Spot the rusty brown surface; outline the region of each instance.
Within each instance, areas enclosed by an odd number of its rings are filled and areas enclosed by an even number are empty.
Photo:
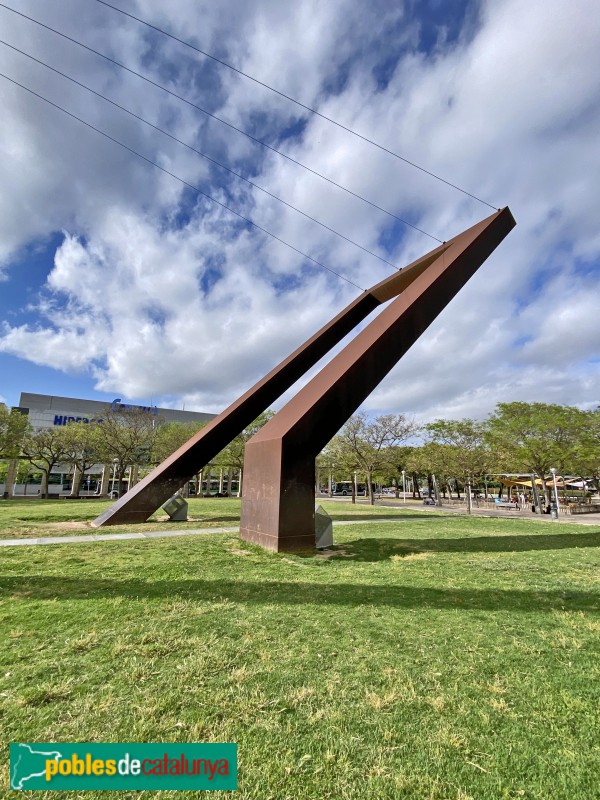
[[[488,257],[516,224],[509,210],[505,208],[467,230],[423,258],[413,270],[415,279],[401,289],[402,293],[391,303],[246,444],[244,488],[240,534],[242,538],[277,552],[314,549],[314,501],[315,459],[318,454]],[[372,288],[377,296],[385,299],[394,279],[401,281],[402,271],[386,285]]]
[[[138,483],[92,522],[95,527],[144,522],[183,485],[195,475],[249,424],[377,307],[409,286],[430,262],[433,254],[427,254],[402,270],[385,279],[362,294],[249,390]],[[443,252],[445,245],[441,245],[431,253]]]

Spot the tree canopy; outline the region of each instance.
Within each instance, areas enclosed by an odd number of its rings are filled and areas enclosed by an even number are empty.
[[[340,462],[354,470],[361,470],[367,478],[367,487],[370,503],[374,502],[372,487],[374,473],[389,466],[389,449],[408,438],[415,431],[415,425],[402,414],[377,416],[373,421],[369,421],[365,413],[361,412],[350,418],[331,443],[331,452],[336,454]]]
[[[8,409],[6,405],[0,403],[0,458],[16,458],[20,453],[21,445],[24,437],[28,430],[29,425],[27,416],[15,410]]]

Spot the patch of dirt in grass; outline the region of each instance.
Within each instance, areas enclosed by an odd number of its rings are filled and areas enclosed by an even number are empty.
[[[87,528],[91,527],[91,523],[84,521],[61,521],[63,522],[44,523],[42,527],[57,530],[71,530],[76,529]]]
[[[247,555],[251,555],[252,553],[251,551],[233,548],[232,548],[227,551],[227,552],[232,553],[231,554],[244,556]]]

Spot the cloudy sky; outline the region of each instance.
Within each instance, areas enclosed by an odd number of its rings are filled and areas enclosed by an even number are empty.
[[[0,12],[0,400],[16,406],[21,390],[219,412],[365,288],[487,215],[491,208],[184,45],[94,0],[7,0]],[[500,400],[557,402],[591,408],[600,403],[600,20],[596,0],[432,0],[310,1],[111,0],[116,6],[213,55],[498,208],[509,204],[518,226],[364,404],[369,414],[403,412],[420,418],[486,416]],[[123,145],[107,138],[44,100],[56,104]]]

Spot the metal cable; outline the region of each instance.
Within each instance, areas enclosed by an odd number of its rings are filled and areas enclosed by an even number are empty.
[[[343,275],[302,251],[228,206],[192,184],[179,177],[151,159],[147,157],[115,138],[45,97],[1,72],[0,76],[84,125],[99,134],[127,150],[138,157],[172,177],[199,194],[205,197],[259,230],[315,264],[325,269],[363,292],[367,291]]]
[[[185,46],[282,97],[309,112],[319,117],[386,153],[483,204],[496,211],[496,207],[468,191],[432,172],[341,123],[262,81],[188,42],[134,15],[103,0],[95,0],[99,3],[154,30],[159,33]]]
[[[281,151],[241,129],[155,81],[97,50],[62,32],[28,15],[0,2],[0,6],[71,42],[96,55],[163,91],[200,112],[243,135],[249,139],[302,168],[348,194],[356,198],[416,231],[441,244],[442,240],[419,227],[396,215],[375,203],[365,198]]]
[[[39,64],[107,102],[152,128],[242,180],[306,218],[377,259],[397,270],[401,269],[396,265],[327,225],[262,187],[230,168],[139,115],[58,69],[39,59],[23,50],[0,39],[0,43]]]

